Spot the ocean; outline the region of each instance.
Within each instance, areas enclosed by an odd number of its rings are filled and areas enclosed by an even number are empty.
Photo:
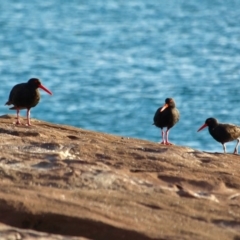
[[[180,112],[180,121],[170,130],[169,137],[170,141],[177,145],[190,147],[199,150],[214,152],[222,152],[222,146],[210,136],[207,129],[197,133],[198,129],[208,117],[216,117],[219,121],[240,125],[240,20],[240,2],[232,0],[227,1],[219,0],[186,1],[180,0],[127,0],[104,0],[72,1],[55,0],[41,1],[33,0],[29,2],[10,0],[0,2],[0,25],[1,29],[0,40],[0,70],[1,82],[0,95],[1,99],[0,114],[16,114],[4,105],[11,89],[15,84],[28,81],[31,77],[38,77],[46,87],[53,92],[53,97],[41,90],[41,102],[31,110],[31,117],[59,124],[65,124],[95,131],[113,134],[125,137],[145,139],[154,142],[161,141],[160,129],[152,125],[155,110],[164,104],[165,98],[173,97]],[[228,143],[227,152],[233,152],[235,143]],[[22,110],[20,115],[25,117],[26,111]]]

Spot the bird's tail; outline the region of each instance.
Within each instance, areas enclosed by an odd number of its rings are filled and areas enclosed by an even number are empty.
[[[10,105],[13,104],[9,101],[8,101],[4,104],[6,105]]]

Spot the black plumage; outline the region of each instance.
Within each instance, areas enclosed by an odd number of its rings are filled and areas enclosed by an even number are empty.
[[[217,119],[213,118],[207,118],[205,122],[198,130],[198,132],[205,128],[206,127],[208,127],[209,132],[212,137],[217,141],[221,143],[223,147],[224,153],[226,153],[226,148],[225,143],[232,141],[237,140],[237,143],[233,153],[237,154],[238,152],[238,147],[240,139],[240,126],[238,126],[231,124],[223,123],[219,123]]]
[[[51,91],[49,90],[41,84],[40,80],[36,78],[31,78],[28,82],[15,85],[12,89],[9,95],[9,98],[5,105],[12,105],[14,106],[9,109],[18,111],[17,112],[17,120],[16,124],[21,124],[19,118],[19,111],[22,109],[27,109],[27,125],[31,125],[30,120],[30,109],[38,104],[40,100],[40,94],[38,90],[38,87],[42,89],[51,95],[52,95]]]
[[[168,134],[170,129],[179,121],[180,115],[175,103],[173,99],[171,98],[166,98],[165,103],[165,105],[157,109],[153,119],[154,123],[153,124],[158,127],[161,128],[162,140],[161,144],[171,145],[171,144],[168,140]],[[167,127],[166,128],[165,134],[163,128]]]

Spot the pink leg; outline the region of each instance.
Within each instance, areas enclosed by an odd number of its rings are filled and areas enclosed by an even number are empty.
[[[31,125],[30,120],[30,109],[27,109],[27,125],[30,126]]]
[[[20,110],[19,109],[15,110],[17,111],[17,120],[15,124],[18,125],[22,124],[21,123],[19,118],[19,114]]]
[[[165,144],[164,130],[162,129],[161,128],[162,141],[160,144]]]
[[[234,150],[234,154],[238,154],[238,147],[240,140],[240,139],[237,139],[237,143],[235,149]]]
[[[222,143],[224,153],[226,153],[226,148],[225,143]],[[234,152],[235,154],[236,148],[237,146],[236,145]]]
[[[168,130],[167,128],[166,133],[166,143],[164,144],[169,145],[174,145],[172,143],[168,141],[169,128]]]

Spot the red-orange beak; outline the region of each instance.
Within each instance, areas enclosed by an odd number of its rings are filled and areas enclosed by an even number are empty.
[[[170,106],[167,104],[166,104],[161,108],[160,112],[161,112],[168,107]]]
[[[42,85],[40,84],[38,87],[42,89],[48,93],[48,94],[52,95],[52,92]]]
[[[201,131],[203,129],[208,126],[206,123],[204,124],[199,128],[197,132]]]

